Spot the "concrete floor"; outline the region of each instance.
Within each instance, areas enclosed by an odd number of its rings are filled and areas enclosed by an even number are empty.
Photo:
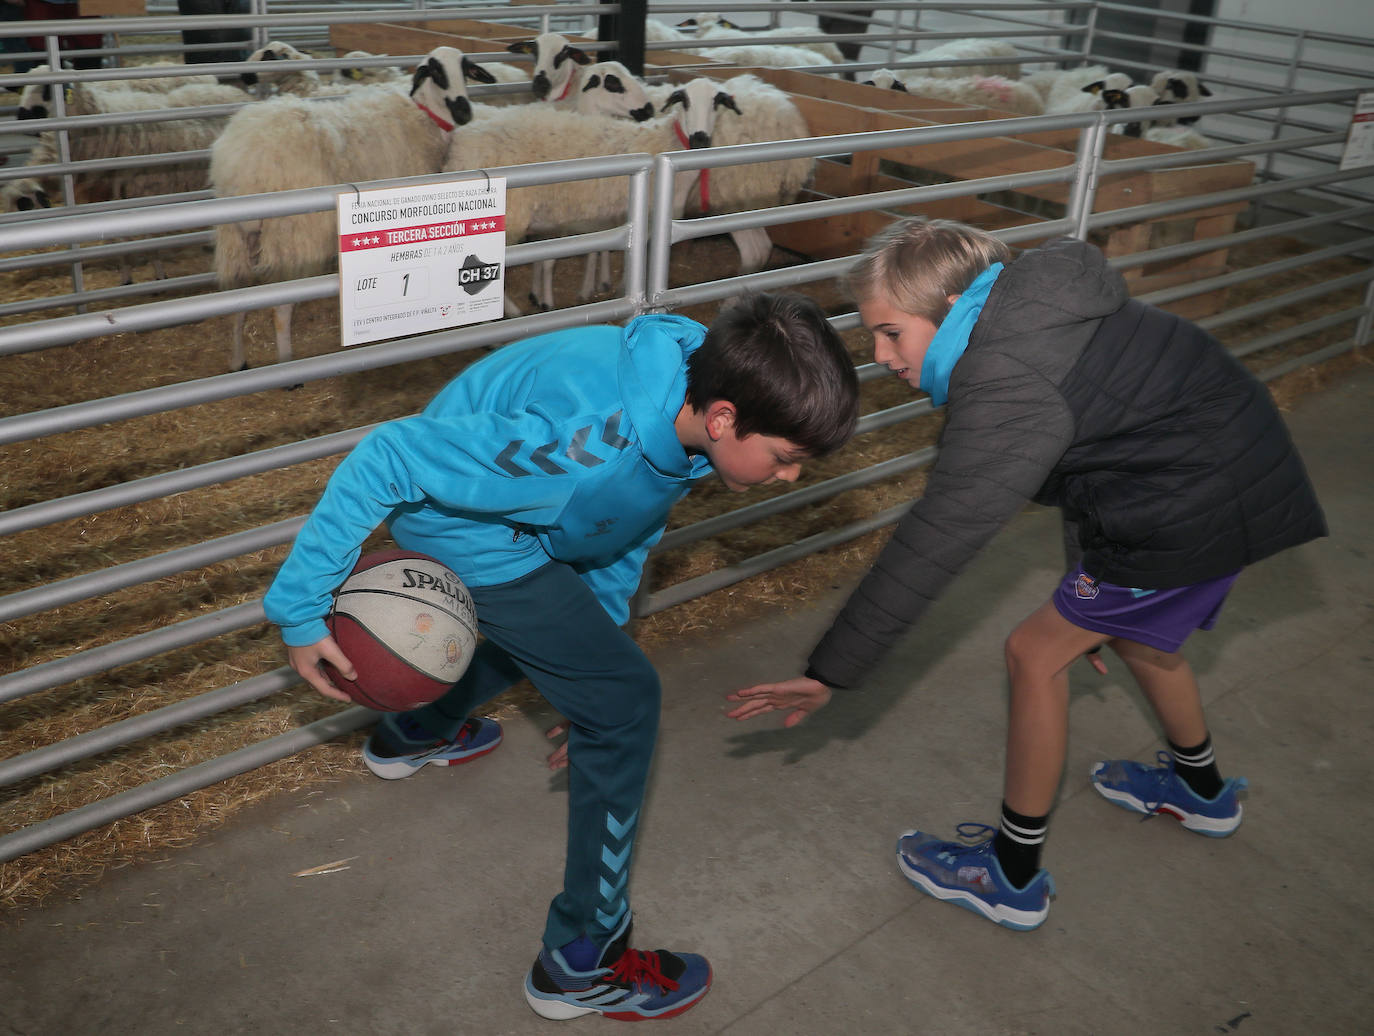
[[[1250,777],[1245,826],[1230,840],[1201,839],[1164,818],[1144,822],[1101,801],[1085,780],[1091,761],[1105,757],[1152,758],[1162,740],[1118,662],[1104,679],[1084,665],[1073,675],[1070,759],[1045,861],[1060,888],[1046,925],[1018,934],[917,893],[895,869],[895,837],[914,825],[949,832],[962,819],[994,820],[999,799],[1004,707],[1001,642],[1013,623],[1043,600],[1058,575],[1057,516],[1028,512],[965,574],[865,689],[844,694],[806,725],[786,732],[772,719],[741,726],[723,718],[722,694],[739,685],[792,675],[842,599],[844,590],[660,656],[666,700],[661,749],[642,825],[633,888],[638,946],[699,950],[712,959],[716,984],[699,1006],[669,1024],[676,1033],[1325,1034],[1374,1032],[1374,903],[1357,898],[1371,887],[1371,626],[1374,373],[1368,370],[1305,400],[1289,418],[1326,508],[1333,536],[1262,563],[1242,576],[1217,629],[1190,642],[1223,771]],[[391,783],[363,778],[280,798],[167,859],[115,872],[77,901],[34,910],[0,933],[0,1031],[12,1034],[486,1034],[552,1031],[527,1008],[520,989],[561,871],[566,782],[543,769],[545,716],[509,721],[504,746],[480,763]],[[616,1023],[592,1017],[562,1024],[571,1033],[613,1028]],[[346,869],[307,878],[295,872],[346,858]]]

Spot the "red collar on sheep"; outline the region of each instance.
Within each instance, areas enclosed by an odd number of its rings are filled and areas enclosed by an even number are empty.
[[[705,212],[709,210],[709,168],[704,168],[700,171],[699,182],[699,196],[701,209]],[[678,139],[684,148],[690,149],[690,144],[687,136],[679,123],[675,119],[673,126]]]
[[[422,111],[444,132],[450,132],[455,128],[454,124],[438,115],[428,107],[422,103],[415,101],[416,106]]]

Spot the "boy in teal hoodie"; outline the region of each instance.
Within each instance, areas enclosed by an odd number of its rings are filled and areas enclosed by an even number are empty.
[[[623,328],[598,326],[559,331],[512,344],[479,361],[446,386],[421,414],[376,428],[341,462],[264,599],[267,615],[281,630],[292,666],[323,695],[344,699],[319,666],[326,660],[351,680],[354,670],[324,626],[333,590],[348,576],[369,533],[385,522],[399,547],[433,556],[451,568],[470,589],[484,639],[462,679],[443,699],[413,713],[387,714],[363,747],[368,768],[387,779],[409,776],[428,763],[454,765],[490,752],[502,738],[499,724],[471,713],[525,676],[568,721],[569,823],[564,888],[551,904],[540,953],[524,983],[528,1002],[544,1018],[569,1018],[592,1012],[623,1019],[670,1018],[697,1003],[709,987],[710,967],[700,955],[628,949],[631,916],[626,891],[635,830],[657,732],[660,686],[653,667],[624,629],[648,552],[664,531],[670,509],[697,481],[714,471],[731,490],[798,477],[801,462],[835,450],[851,436],[857,419],[858,381],[846,349],[817,306],[800,295],[748,296],[723,310],[710,329],[678,315],[644,315]]]

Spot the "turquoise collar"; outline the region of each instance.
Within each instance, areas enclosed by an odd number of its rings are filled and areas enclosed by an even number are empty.
[[[929,393],[933,408],[947,403],[949,381],[955,366],[967,347],[970,335],[991,290],[1005,265],[996,262],[977,277],[955,301],[926,350],[921,369],[920,388]]]

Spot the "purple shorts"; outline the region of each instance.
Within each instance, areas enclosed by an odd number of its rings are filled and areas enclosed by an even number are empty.
[[[1152,590],[1123,587],[1095,580],[1079,567],[1070,571],[1051,597],[1055,607],[1066,620],[1079,627],[1141,643],[1168,653],[1176,652],[1195,629],[1211,630],[1230,589],[1239,575],[1239,571],[1208,581],[1170,589]]]

